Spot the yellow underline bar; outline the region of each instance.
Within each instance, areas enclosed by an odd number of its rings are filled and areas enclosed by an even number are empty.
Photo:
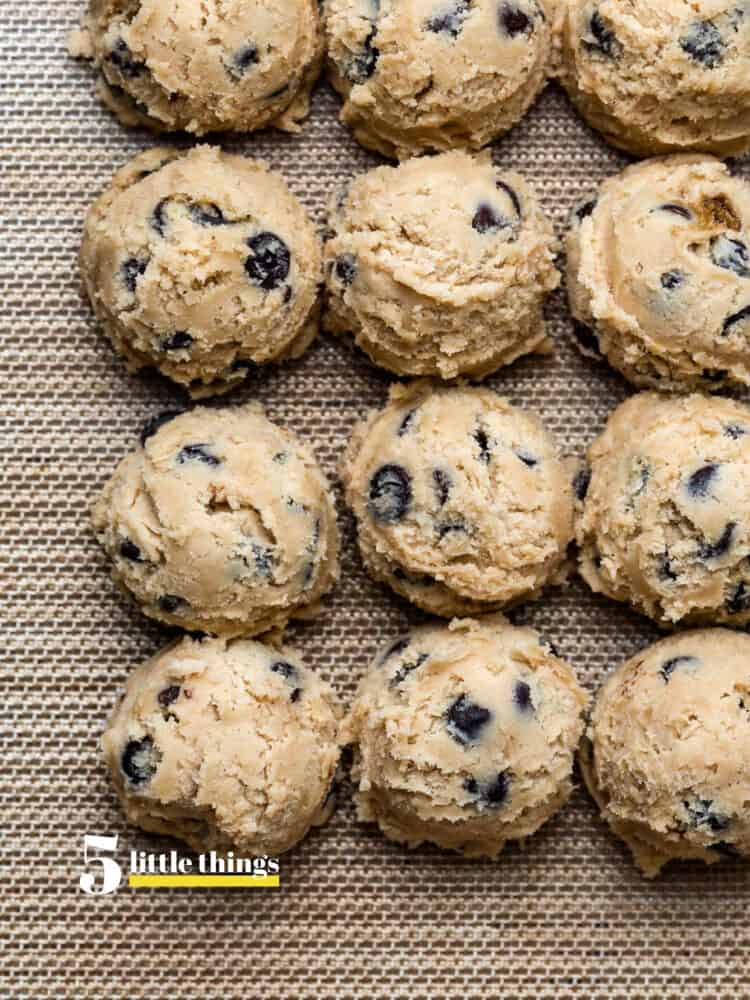
[[[280,875],[255,876],[249,875],[129,875],[129,886],[133,888],[161,887],[178,888],[228,888],[251,887],[278,888],[280,884]]]

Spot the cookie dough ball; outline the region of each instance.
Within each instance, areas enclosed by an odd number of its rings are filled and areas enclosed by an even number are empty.
[[[672,859],[699,859],[711,864],[727,853],[750,857],[750,637],[725,629],[707,629],[687,632],[655,643],[621,666],[610,676],[597,698],[581,757],[585,779],[612,830],[628,844],[640,869],[651,878]]]
[[[306,612],[331,588],[338,575],[338,529],[329,487],[312,453],[295,435],[267,420],[259,406],[252,404],[222,411],[197,408],[184,414],[166,413],[149,421],[142,431],[140,447],[121,461],[95,506],[93,516],[96,535],[112,561],[115,581],[133,594],[146,615],[183,628],[226,636],[260,634]]]
[[[197,135],[228,130],[247,132],[269,125],[295,132],[309,110],[310,92],[321,68],[323,41],[316,0],[273,0],[269,3],[245,0],[91,0],[81,31],[73,33],[69,47],[72,56],[92,60],[99,73],[99,89],[102,100],[124,125],[146,126],[158,130],[185,130]]]
[[[251,640],[192,639],[188,637],[166,648],[131,673],[123,697],[113,713],[102,740],[105,757],[128,821],[149,831],[178,837],[198,852],[238,848],[244,856],[277,855],[294,847],[312,827],[328,820],[334,804],[333,784],[340,753],[338,730],[341,711],[331,688],[303,665],[295,650],[273,648]]]
[[[321,267],[319,241],[311,221],[282,178],[257,161],[203,146],[186,152],[158,147],[136,157],[115,175],[111,186],[92,206],[87,214],[81,251],[83,281],[96,314],[109,338],[132,370],[152,365],[199,397],[228,390],[242,380],[255,365],[301,355],[317,332]]]
[[[589,449],[590,479],[578,478],[579,494],[584,499],[577,525],[581,573],[592,589],[632,605],[661,624],[722,622],[739,626],[750,624],[750,409],[732,400],[698,396],[671,398],[645,392],[628,400],[613,412],[603,433]]]
[[[426,374],[450,378],[465,372],[480,377],[529,352],[551,350],[542,312],[544,297],[559,284],[559,275],[554,264],[555,236],[537,200],[519,175],[498,172],[487,154],[475,159],[461,151],[412,160],[397,167],[379,167],[353,181],[343,200],[333,204],[330,217],[331,238],[324,249],[328,299],[325,324],[329,332],[350,333],[375,363],[398,374]]]
[[[750,384],[750,184],[732,176],[719,160],[682,156],[646,162],[630,167],[604,184],[597,199],[580,207],[568,237],[568,289],[573,316],[593,330],[602,353],[635,385],[673,391],[688,388],[716,388],[726,384]]]
[[[723,156],[739,155],[750,147],[750,5],[744,0],[631,0],[559,0],[560,79],[581,115],[612,144],[637,155],[687,151],[708,152]]]
[[[455,620],[451,625],[419,628],[393,642],[377,658],[362,682],[344,729],[344,741],[356,743],[353,771],[359,819],[377,822],[385,836],[413,847],[426,841],[473,856],[497,857],[508,840],[530,836],[559,810],[570,795],[574,753],[583,732],[582,712],[588,700],[569,666],[544,647],[532,629],[512,627],[503,617],[488,617],[481,623]]]
[[[347,501],[356,516],[361,557],[372,575],[424,610],[447,617],[490,611],[537,595],[546,583],[561,581],[565,574],[566,548],[573,536],[573,495],[567,463],[560,459],[553,439],[537,418],[515,408],[488,388],[437,388],[422,380],[409,386],[393,386],[386,409],[373,413],[355,429],[343,461],[342,472]]]
[[[546,82],[552,35],[543,3],[536,0],[397,0],[326,0],[326,24],[329,77],[344,101],[340,119],[353,129],[357,141],[390,157],[403,158],[422,152],[464,147],[479,149],[512,127],[527,111]]]

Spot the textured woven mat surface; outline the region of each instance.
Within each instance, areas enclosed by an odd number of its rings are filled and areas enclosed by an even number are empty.
[[[2,0],[0,7],[0,192],[4,233],[0,246],[3,454],[3,591],[6,613],[1,772],[3,863],[1,988],[7,997],[329,997],[748,996],[750,870],[738,864],[672,866],[653,884],[642,880],[582,792],[522,850],[511,846],[498,863],[474,863],[428,848],[409,853],[354,822],[346,793],[335,819],[283,860],[280,892],[123,891],[91,899],[78,890],[83,833],[119,834],[122,851],[172,846],[125,826],[98,756],[98,734],[127,672],[169,638],[117,594],[89,529],[88,507],[117,460],[132,445],[143,418],[183,399],[178,391],[155,376],[129,377],[98,330],[80,293],[76,257],[84,210],[119,165],[154,141],[151,135],[123,130],[96,101],[89,71],[65,57],[65,37],[80,13],[79,0]],[[345,344],[321,338],[303,360],[254,380],[227,401],[258,397],[276,418],[311,438],[330,475],[355,418],[385,398],[388,380]],[[538,410],[567,448],[583,448],[628,390],[620,378],[579,356],[572,347],[563,294],[557,293],[548,310],[557,347],[554,358],[525,360],[490,380],[515,403]],[[496,150],[497,159],[532,179],[561,230],[573,203],[624,162],[578,121],[561,93],[551,87],[525,121]],[[342,512],[345,540],[342,581],[324,616],[290,635],[308,659],[348,699],[378,644],[419,616],[366,578],[355,553],[351,524]],[[614,665],[656,636],[647,622],[574,584],[513,615],[542,629],[592,690]],[[322,83],[302,136],[263,134],[226,143],[277,166],[318,220],[331,187],[377,160],[357,147],[337,121],[337,100]]]

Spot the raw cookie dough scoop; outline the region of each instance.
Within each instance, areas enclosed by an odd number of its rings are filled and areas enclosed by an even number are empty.
[[[467,620],[416,629],[391,643],[376,658],[362,682],[343,730],[342,741],[356,743],[353,770],[359,819],[377,822],[385,836],[413,847],[427,841],[473,856],[497,857],[508,840],[528,837],[560,809],[572,791],[571,775],[575,750],[583,731],[582,714],[588,700],[569,666],[551,652],[531,629],[512,627],[502,616],[488,616],[480,622]]]
[[[334,808],[334,780],[340,755],[339,730],[340,707],[331,688],[304,666],[295,650],[268,646],[249,640],[194,639],[187,637],[167,647],[134,670],[103,735],[102,748],[128,821],[149,831],[178,837],[197,851],[239,849],[245,857],[277,855],[294,847],[313,826],[326,822]]]
[[[178,415],[170,411],[146,423],[139,447],[120,462],[95,506],[92,517],[98,539],[111,559],[115,581],[134,596],[146,615],[170,624],[225,636],[258,634],[285,624],[290,618],[309,613],[338,578],[338,530],[329,486],[312,453],[294,434],[270,422],[257,404],[219,411],[200,408]]]

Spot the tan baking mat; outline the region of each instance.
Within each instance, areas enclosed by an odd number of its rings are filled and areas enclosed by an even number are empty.
[[[106,562],[89,533],[88,505],[146,416],[182,399],[178,391],[154,376],[129,377],[99,333],[79,292],[76,256],[84,209],[117,166],[154,141],[148,134],[124,131],[95,100],[90,74],[65,56],[65,37],[80,12],[78,0],[1,0],[0,13],[0,160],[3,236],[0,246],[3,422],[3,594],[8,600],[2,699],[2,837],[4,848],[2,995],[15,998],[256,997],[597,996],[748,997],[750,869],[739,864],[673,866],[654,884],[641,880],[582,792],[523,849],[511,846],[496,864],[471,862],[428,848],[409,853],[354,823],[346,794],[334,821],[283,860],[281,891],[123,890],[102,898],[86,898],[78,889],[83,834],[119,834],[122,851],[170,846],[124,825],[98,756],[98,733],[129,668],[163,644],[168,634],[133,611],[110,583]],[[356,416],[384,399],[388,380],[344,344],[322,338],[302,361],[260,377],[230,399],[258,397],[274,417],[311,438],[329,474]],[[525,360],[490,380],[516,403],[537,409],[569,448],[580,448],[599,430],[608,411],[627,394],[624,382],[573,351],[561,293],[549,308],[557,349],[554,358]],[[497,159],[533,180],[560,228],[579,197],[624,162],[580,124],[557,89],[550,89],[522,125],[497,147]],[[342,582],[320,621],[292,631],[306,658],[348,698],[377,645],[418,616],[366,578],[353,548],[351,522],[342,515],[346,539]],[[591,689],[616,663],[656,636],[645,621],[575,585],[513,615],[549,635]],[[377,161],[357,147],[336,120],[337,101],[322,84],[302,136],[265,134],[231,142],[232,148],[265,157],[283,173],[318,220],[333,184]]]

